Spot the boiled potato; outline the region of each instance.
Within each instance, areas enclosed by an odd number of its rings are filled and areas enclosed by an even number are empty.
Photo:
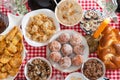
[[[0,54],[3,54],[3,50],[4,50],[6,46],[6,42],[4,41],[0,41]]]
[[[3,73],[7,71],[6,67],[4,66],[2,67],[1,68],[1,72],[3,72]]]
[[[4,67],[5,67],[7,71],[11,70],[12,68],[8,62]]]
[[[2,41],[6,38],[5,37],[4,35],[0,35],[0,41]]]
[[[0,62],[4,64],[9,62],[10,61],[12,57],[6,55],[2,55],[0,59]]]
[[[5,55],[10,56],[14,56],[14,54],[13,54],[6,49],[5,48],[4,53]]]
[[[9,72],[8,70],[9,75],[14,76],[16,75],[19,69],[17,68],[12,68]]]
[[[0,67],[4,66],[2,65],[4,64],[0,63]]]
[[[18,51],[20,54],[23,50],[23,44],[19,43],[16,45],[18,49]]]
[[[18,30],[18,27],[14,27],[7,35],[6,38],[6,42],[8,43],[12,43],[9,41],[13,41],[12,40],[16,34]]]
[[[4,73],[0,72],[0,79],[7,78],[8,74],[9,73]]]
[[[19,68],[22,62],[21,58],[17,57],[15,57],[11,59],[9,63],[13,68]]]

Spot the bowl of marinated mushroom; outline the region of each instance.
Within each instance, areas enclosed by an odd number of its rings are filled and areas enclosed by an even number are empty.
[[[52,69],[51,65],[48,60],[42,57],[33,57],[35,58],[31,58],[27,63],[25,66],[24,71],[25,76],[27,80],[49,80],[51,77],[52,73]]]
[[[87,61],[82,64],[82,66],[81,70],[84,76],[85,80],[103,80],[103,79],[105,75],[105,69],[106,71],[104,63],[99,59],[97,58],[92,57],[94,58],[88,58]]]

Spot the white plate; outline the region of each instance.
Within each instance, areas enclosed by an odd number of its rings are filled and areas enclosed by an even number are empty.
[[[74,77],[77,78],[81,78],[81,80],[85,80],[85,78],[84,78],[82,73],[76,72],[72,73],[71,73],[64,79],[67,80],[73,80],[70,78]]]
[[[83,58],[83,62],[85,62],[87,60],[89,53],[89,48],[86,40],[81,34],[73,30],[63,30],[61,31],[60,31],[53,35],[51,39],[50,38],[50,42],[58,38],[59,35],[63,33],[69,33],[71,35],[72,34],[76,34],[76,33],[81,35],[82,36],[80,36],[82,40],[82,44],[86,47],[85,48],[83,52],[83,56],[82,54]],[[47,48],[47,52],[46,50],[47,54],[47,57],[53,66],[53,67],[62,72],[72,72],[78,70],[81,66],[82,65],[78,66],[70,66],[69,68],[65,69],[63,69],[63,68],[59,66],[59,64],[52,61],[49,57],[50,51],[48,47]]]
[[[105,73],[106,69],[104,64],[100,59],[93,57],[91,57],[87,59],[86,62],[89,60],[94,59],[98,61],[102,64],[103,68],[103,75],[98,79],[96,80],[105,80]],[[83,70],[85,62],[82,64],[81,71],[82,73],[85,79],[86,80],[90,80],[83,74]]]
[[[16,16],[12,14],[8,13],[9,25],[6,30],[2,33],[0,35],[5,35],[10,32],[10,30],[14,28],[14,26],[20,27],[19,28],[22,34],[22,32],[20,28],[21,21],[23,16]],[[24,43],[23,46],[23,50],[21,54],[22,56],[22,63],[23,61],[24,60],[26,56],[26,52],[27,52],[24,46]],[[6,78],[4,79],[0,79],[3,80],[14,80],[17,75],[19,72],[14,76],[10,76],[10,75]],[[19,70],[21,67],[20,65]],[[21,65],[22,65],[22,64],[21,63]]]
[[[49,80],[51,78],[52,74],[52,67],[49,61],[43,57],[33,57],[35,58],[31,58],[26,64],[24,69],[24,73],[27,80],[30,80],[27,75],[27,64],[30,63],[35,59],[39,59],[46,62],[49,66],[50,68],[50,74],[47,80]]]
[[[28,13],[23,17],[22,24],[22,28],[23,34],[27,43],[32,46],[39,47],[39,46],[43,46],[48,44],[49,40],[43,43],[37,42],[30,39],[26,36],[26,29],[25,29],[28,23],[31,16],[34,16],[41,13],[46,15],[52,18],[53,18],[54,23],[56,27],[56,32],[60,30],[60,24],[58,23],[56,17],[55,19],[55,15],[54,12],[48,9],[38,9],[40,10],[35,10]]]

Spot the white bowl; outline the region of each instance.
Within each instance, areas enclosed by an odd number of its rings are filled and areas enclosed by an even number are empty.
[[[52,75],[52,67],[49,61],[43,57],[33,57],[35,58],[31,58],[26,64],[24,69],[24,73],[27,80],[30,80],[28,76],[27,75],[27,64],[32,62],[33,60],[38,59],[39,59],[47,63],[50,68],[50,74],[47,80],[51,80],[50,79]]]
[[[55,9],[55,16],[59,22],[60,23],[64,25],[69,27],[73,26],[77,24],[81,21],[83,14],[82,6],[76,1],[78,0],[75,1],[76,0],[72,0],[74,1],[79,5],[81,9],[82,14],[80,15],[82,15],[80,19],[75,23],[70,25],[68,24],[66,24],[59,20],[57,13],[59,6],[59,4],[60,6],[62,2],[63,3],[67,0],[61,0],[57,5]]]
[[[104,64],[100,59],[93,57],[89,58],[85,61],[87,62],[89,60],[94,59],[98,61],[102,64],[103,68],[103,75],[99,78],[96,80],[104,80],[105,76],[105,73],[106,69]],[[82,64],[81,72],[83,73],[85,80],[90,80],[84,75],[83,70],[85,62]]]
[[[35,10],[28,13],[23,17],[22,24],[22,29],[24,37],[27,43],[32,46],[38,47],[43,46],[48,44],[49,40],[45,42],[42,43],[34,41],[30,39],[26,36],[26,29],[24,28],[26,28],[28,23],[31,16],[34,16],[40,14],[44,14],[48,16],[49,17],[53,18],[54,23],[56,28],[56,32],[60,30],[60,24],[58,23],[56,17],[55,19],[55,15],[54,12],[48,9],[38,9],[40,10]]]
[[[81,78],[81,80],[85,80],[85,78],[84,78],[82,73],[78,72],[72,72],[74,73],[70,73],[65,79],[66,80],[73,80],[70,78],[74,77],[77,78]]]

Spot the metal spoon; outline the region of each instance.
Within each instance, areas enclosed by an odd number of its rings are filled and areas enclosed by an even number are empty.
[[[55,3],[57,8],[58,8],[58,4],[56,0],[54,0]]]

